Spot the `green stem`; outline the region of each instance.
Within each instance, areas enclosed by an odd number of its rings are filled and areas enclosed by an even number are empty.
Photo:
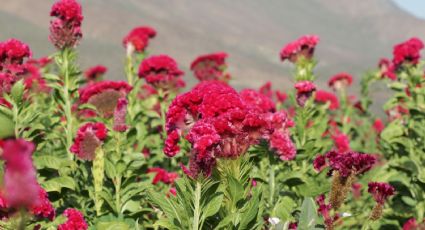
[[[193,225],[192,230],[198,230],[199,225],[200,211],[200,207],[201,189],[201,184],[197,179],[196,184],[196,185],[194,197],[195,198],[194,203],[194,214]]]
[[[73,126],[72,109],[71,100],[70,89],[71,87],[70,82],[69,69],[68,50],[62,50],[61,54],[63,61],[63,67],[62,65],[64,78],[63,95],[65,103],[65,108],[64,109],[66,121],[66,142],[67,146],[66,146],[69,158],[72,160],[74,155],[70,152],[69,148],[70,148],[72,144],[73,134]]]
[[[270,165],[269,170],[269,185],[270,191],[269,203],[270,205],[274,204],[274,199],[275,183],[275,174],[274,165]]]
[[[96,149],[95,158],[93,162],[92,171],[94,182],[95,207],[97,216],[100,216],[101,208],[103,202],[100,193],[101,193],[103,189],[104,171],[104,154],[103,149],[100,147]]]
[[[117,213],[118,215],[121,211],[121,203],[120,194],[121,182],[121,178],[122,180],[121,176],[117,176],[115,179],[115,184],[114,182],[115,188],[115,202]]]
[[[21,208],[20,211],[20,220],[18,228],[18,230],[25,230],[27,220],[26,215],[27,217],[25,208]]]
[[[132,56],[127,56],[126,61],[126,66],[125,70],[127,77],[128,84],[133,85],[134,77],[134,69],[133,65]]]
[[[165,102],[166,104],[165,97],[165,93],[160,89],[158,93],[159,94],[160,106],[160,114],[161,118],[162,132],[163,139],[165,140],[167,136],[166,129],[166,107]]]

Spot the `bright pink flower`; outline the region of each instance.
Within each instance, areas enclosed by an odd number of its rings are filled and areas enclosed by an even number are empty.
[[[153,86],[158,89],[176,89],[181,88],[185,86],[185,82],[180,77],[185,73],[179,69],[177,64],[175,60],[170,57],[166,55],[158,55],[156,56],[152,56],[144,60],[140,65],[138,74],[140,78],[144,78],[147,83]]]
[[[290,136],[288,132],[273,132],[270,137],[270,148],[276,151],[276,152],[279,156],[281,160],[291,160],[295,158],[296,154],[296,148],[294,144],[290,138]]]
[[[335,90],[342,89],[340,88],[345,88],[351,85],[353,80],[351,75],[347,73],[343,72],[342,72],[331,77],[328,82],[329,87],[330,87]]]
[[[273,112],[276,110],[275,105],[271,98],[255,90],[251,89],[245,89],[240,92],[240,95],[242,99],[247,105],[256,110],[258,110],[262,112],[262,113]]]
[[[369,182],[368,185],[368,192],[371,193],[376,202],[382,205],[383,205],[388,198],[389,197],[393,195],[394,195],[395,191],[394,187],[387,183],[377,182]]]
[[[28,207],[41,204],[38,194],[39,186],[36,179],[36,171],[32,162],[32,154],[35,148],[34,144],[21,139],[11,140],[13,139],[4,141],[0,144],[0,148],[2,148],[2,157],[5,161],[4,186],[5,198],[7,203],[10,207],[17,208]]]
[[[334,144],[339,153],[344,153],[350,150],[350,141],[347,135],[346,135],[342,133],[337,133],[331,136],[334,142]]]
[[[156,35],[156,31],[154,28],[146,26],[140,26],[142,27],[137,27],[131,30],[123,39],[123,46],[130,50],[128,51],[131,53],[134,51],[141,53],[145,50],[148,45],[149,41],[149,39],[154,38]]]
[[[26,89],[31,90],[34,92],[49,92],[50,89],[45,79],[43,78],[39,68],[35,65],[31,64],[24,64],[23,66],[25,69],[25,73],[19,76],[20,77],[24,79],[24,84]]]
[[[30,212],[34,215],[39,216],[37,217],[47,218],[51,221],[53,221],[55,217],[56,213],[56,212],[51,202],[49,201],[47,192],[40,186],[39,185],[38,191],[38,195],[40,200],[39,204],[31,206],[30,208]]]
[[[69,208],[65,210],[63,214],[66,218],[67,216],[67,220],[65,223],[61,224],[58,226],[58,230],[87,230],[88,228],[88,226],[86,222],[82,213],[76,209]]]
[[[316,87],[313,82],[309,81],[299,81],[301,82],[297,82],[294,87],[297,90],[296,95],[297,104],[302,107],[304,106],[306,102],[316,90]]]
[[[319,41],[319,37],[315,35],[305,35],[290,43],[289,43],[281,50],[280,55],[282,61],[288,59],[289,61],[294,63],[298,61],[298,58],[302,56],[306,59],[311,59],[313,56],[315,47]]]
[[[84,77],[85,75],[86,80],[91,81],[95,81],[101,79],[102,76],[107,72],[107,68],[105,66],[101,65],[96,65],[98,66],[94,66],[88,69],[84,72]]]
[[[382,132],[385,127],[381,119],[377,118],[378,119],[375,119],[373,126],[374,130],[379,134]]]
[[[32,55],[31,51],[28,45],[16,39],[13,39],[13,38],[0,43],[0,70],[2,70],[2,66],[5,66],[17,64],[19,65],[23,63],[25,58],[30,58]]]
[[[393,64],[398,67],[404,63],[408,63],[416,65],[419,61],[420,57],[420,52],[424,47],[423,42],[418,38],[415,37],[394,46],[393,55]]]
[[[70,151],[76,154],[80,159],[85,160],[94,160],[95,156],[95,152],[97,148],[101,146],[107,135],[107,131],[106,126],[102,123],[87,123],[79,128],[75,138],[74,143],[70,148]]]
[[[28,64],[34,65],[40,68],[43,68],[50,64],[52,62],[52,58],[48,57],[42,57],[38,59],[30,59],[25,63]]]
[[[164,169],[156,167],[152,168],[149,168],[147,172],[148,173],[156,173],[156,174],[152,182],[152,184],[156,185],[158,182],[162,182],[165,184],[173,184],[175,180],[179,177],[177,173],[172,172],[168,172]]]
[[[395,65],[387,59],[385,58],[381,58],[378,64],[378,66],[380,70],[381,78],[385,78],[384,77],[388,78],[392,80],[396,80],[397,78],[397,76],[395,72]]]
[[[224,52],[217,52],[219,53],[214,53],[198,56],[191,64],[190,69],[193,71],[196,78],[201,81],[213,80],[217,80],[227,82],[230,75],[225,74],[224,72],[227,67],[226,60],[228,54]]]
[[[339,101],[337,97],[333,93],[322,90],[318,90],[315,95],[315,101],[321,103],[330,103],[329,109],[331,110],[335,110],[339,108]]]
[[[125,98],[128,93],[132,90],[132,87],[127,83],[123,81],[101,81],[99,82],[94,82],[79,90],[80,96],[80,103],[87,103],[91,104],[95,106],[98,112],[100,112],[103,116],[108,118],[112,116],[117,106],[119,98]]]
[[[168,194],[167,192],[167,197],[170,197],[170,195],[175,196],[177,195],[177,192],[175,187],[171,187],[169,190]]]

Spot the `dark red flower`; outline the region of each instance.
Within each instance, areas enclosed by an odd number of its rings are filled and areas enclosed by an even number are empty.
[[[331,205],[332,204],[326,204],[325,199],[325,195],[322,194],[322,195],[317,196],[315,200],[317,205],[318,205],[318,209],[317,212],[321,214],[324,220],[326,226],[332,226],[334,218],[332,218],[330,213],[332,208]]]
[[[330,87],[335,90],[342,89],[340,88],[345,88],[351,85],[353,80],[351,75],[347,73],[343,72],[341,73],[339,73],[331,77],[328,82],[329,87]]]
[[[86,80],[91,81],[95,81],[101,79],[102,76],[107,72],[107,68],[105,66],[101,65],[96,65],[98,66],[94,66],[88,69],[84,72],[84,77],[85,75]]]
[[[415,65],[419,62],[420,56],[420,52],[424,47],[422,41],[418,38],[415,37],[394,46],[393,55],[393,64],[398,67],[404,63],[414,64]]]
[[[395,191],[394,187],[387,183],[379,182],[371,182],[369,183],[368,184],[368,191],[373,197],[377,203],[383,205],[388,198],[389,197],[394,195]]]
[[[156,174],[152,182],[152,184],[156,185],[158,182],[162,182],[165,184],[173,184],[175,180],[179,177],[177,173],[172,172],[168,172],[164,169],[156,167],[152,168],[149,168],[147,172],[148,173],[156,173]]]
[[[152,56],[144,60],[140,65],[138,74],[140,78],[144,78],[147,83],[153,86],[158,89],[176,89],[181,88],[185,86],[185,82],[180,77],[185,73],[179,69],[177,64],[175,60],[170,57],[166,55],[158,55],[156,56]]]
[[[74,144],[70,147],[70,151],[76,154],[80,159],[85,160],[94,160],[95,156],[95,152],[97,148],[101,146],[107,135],[107,131],[106,126],[102,123],[87,123],[79,128],[75,137]]]
[[[226,60],[228,54],[224,52],[217,52],[219,53],[214,53],[198,56],[191,64],[190,69],[193,71],[196,78],[201,81],[212,80],[217,80],[225,82],[229,80],[229,75],[224,73],[227,67]]]
[[[322,90],[317,90],[315,96],[315,101],[321,103],[328,103],[329,101],[329,109],[331,110],[335,110],[339,108],[339,101],[337,97],[333,93]]]
[[[28,45],[16,39],[13,39],[13,38],[0,43],[0,70],[2,70],[5,66],[12,65],[19,65],[23,63],[25,58],[30,58],[32,55],[31,51]]]
[[[51,221],[53,221],[55,217],[56,213],[56,212],[51,202],[49,201],[47,192],[40,186],[39,185],[38,192],[38,196],[40,201],[39,204],[31,206],[29,210],[34,215],[39,216],[37,217],[47,218]]]
[[[319,154],[314,160],[313,163],[314,169],[318,171],[318,172],[322,171],[325,167],[327,167],[326,159],[325,155],[323,155]]]
[[[140,53],[144,51],[148,45],[149,41],[149,39],[154,38],[156,35],[156,31],[154,28],[147,26],[140,26],[142,27],[137,27],[131,30],[123,39],[123,44],[127,49],[128,54],[134,53],[132,52],[135,51]]]
[[[290,43],[289,43],[281,50],[280,55],[281,60],[283,61],[287,59],[291,62],[296,63],[301,56],[306,59],[311,59],[313,56],[315,47],[319,41],[319,37],[315,35],[305,35]]]
[[[87,230],[88,228],[88,226],[86,222],[82,213],[76,209],[70,208],[69,208],[65,210],[63,214],[66,218],[67,216],[67,220],[65,223],[61,224],[58,226],[58,230]]]

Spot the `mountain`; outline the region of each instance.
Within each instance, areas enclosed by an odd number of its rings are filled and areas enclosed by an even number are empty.
[[[81,66],[85,68],[97,64],[103,64],[109,67],[108,79],[124,79],[123,69],[124,49],[121,43],[122,38],[131,28],[141,25],[150,25],[157,29],[159,35],[151,42],[148,50],[152,54],[168,54],[176,59],[186,72],[186,78],[192,86],[195,82],[188,68],[191,62],[197,55],[217,51],[225,51],[229,53],[230,72],[234,78],[233,85],[239,87],[257,87],[269,80],[282,89],[292,88],[291,67],[290,63],[281,63],[278,54],[284,44],[304,34],[317,34],[322,38],[315,54],[319,61],[317,69],[319,86],[324,87],[329,76],[344,70],[354,75],[357,82],[363,72],[375,67],[380,57],[391,57],[392,46],[413,36],[425,37],[425,21],[416,18],[401,10],[389,0],[360,1],[346,0],[306,0],[302,1],[278,0],[259,1],[253,0],[234,1],[222,0],[181,0],[177,1],[163,0],[83,0],[82,4],[85,18],[83,27],[84,39],[79,47],[81,59]],[[36,57],[47,55],[55,51],[48,40],[49,12],[53,0],[15,0],[3,1],[0,11],[0,40],[15,37],[29,43]]]

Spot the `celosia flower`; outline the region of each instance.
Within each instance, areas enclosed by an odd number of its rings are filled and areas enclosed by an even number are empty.
[[[328,103],[329,101],[329,109],[331,110],[335,110],[339,108],[339,101],[338,99],[333,93],[322,90],[318,90],[315,95],[315,101],[321,103]]]
[[[153,95],[157,95],[158,93],[156,89],[152,86],[149,84],[143,84],[141,87],[141,88],[138,93],[138,98],[143,100],[144,99],[148,98]]]
[[[389,197],[394,195],[395,191],[394,187],[387,183],[375,182],[372,182],[368,183],[368,191],[373,197],[377,203],[376,204],[371,213],[369,218],[372,220],[378,220],[382,215],[383,210],[383,206],[385,202]]]
[[[178,174],[173,172],[168,172],[164,169],[156,167],[152,168],[149,168],[147,172],[150,173],[156,173],[155,177],[153,179],[152,184],[156,185],[158,182],[162,182],[165,184],[173,184],[176,179],[178,178]]]
[[[217,52],[219,53],[214,53],[198,56],[191,64],[190,69],[193,71],[196,78],[201,81],[213,80],[217,80],[221,81],[226,82],[231,79],[228,79],[229,75],[225,74],[224,72],[227,67],[227,65],[225,61],[228,55],[227,53],[223,52]]]
[[[55,217],[56,213],[56,212],[51,202],[49,201],[47,192],[40,186],[39,185],[38,192],[38,196],[40,200],[39,204],[31,206],[30,208],[30,212],[34,215],[39,216],[37,217],[47,218],[51,221],[53,221]]]
[[[143,27],[137,27],[131,30],[123,39],[123,44],[125,48],[126,46],[127,52],[127,54],[130,55],[135,51],[140,53],[144,52],[144,51],[148,45],[149,41],[149,39],[154,38],[156,35],[156,30],[151,27],[145,26],[141,26]]]
[[[319,206],[317,212],[321,214],[324,220],[324,222],[327,228],[325,229],[333,229],[333,224],[334,218],[331,217],[330,213],[332,208],[330,204],[326,204],[325,201],[325,195],[322,194],[322,195],[317,196],[315,200],[317,205]]]
[[[322,171],[325,167],[327,167],[326,159],[325,155],[323,155],[319,154],[314,160],[313,163],[314,169],[318,171],[318,172]]]
[[[388,78],[392,80],[396,80],[397,78],[397,76],[395,72],[395,68],[394,64],[387,59],[386,58],[382,58],[379,62],[378,65],[380,72],[381,78],[385,78],[384,77]]]
[[[88,228],[88,226],[86,222],[82,213],[75,209],[69,208],[65,210],[63,214],[66,218],[67,216],[67,220],[65,223],[61,224],[58,226],[58,230],[87,230]]]
[[[80,127],[77,133],[73,144],[70,148],[70,151],[76,154],[80,159],[85,160],[94,160],[95,156],[95,152],[97,148],[101,146],[107,135],[107,131],[106,126],[102,123],[87,123]]]
[[[13,85],[16,82],[16,78],[10,74],[6,73],[0,73],[0,97],[4,95],[2,94],[6,94],[10,93],[11,89]]]
[[[272,98],[273,94],[272,85],[273,84],[269,81],[267,82],[259,88],[258,92],[270,98]]]
[[[185,86],[185,82],[180,77],[185,73],[179,69],[177,64],[174,59],[166,55],[158,55],[156,56],[152,56],[144,60],[140,65],[138,75],[140,78],[144,78],[147,83],[153,86],[158,89],[176,89],[181,88]]]
[[[294,86],[297,91],[296,96],[297,104],[302,107],[304,106],[306,102],[316,90],[316,87],[313,82],[309,81],[300,81],[295,84],[295,86]]]
[[[96,65],[98,66],[94,66],[88,69],[84,72],[84,75],[87,81],[93,81],[100,80],[105,73],[107,72],[107,68],[105,66],[101,65]]]
[[[249,106],[254,109],[257,109],[263,113],[272,112],[276,110],[274,102],[267,96],[263,94],[252,89],[245,89],[240,92],[240,95],[243,101]]]
[[[25,72],[18,77],[20,77],[24,79],[24,84],[26,89],[31,90],[34,92],[49,92],[50,89],[45,79],[43,78],[39,68],[36,66],[32,64],[27,64],[27,63],[22,66],[25,70]]]
[[[383,130],[385,127],[381,119],[377,118],[377,120],[376,118],[373,124],[373,128],[376,132],[376,133],[380,134]]]
[[[39,193],[39,187],[36,178],[36,172],[32,162],[32,154],[35,148],[34,144],[21,139],[14,140],[12,139],[4,141],[0,144],[0,149],[2,149],[2,153],[1,157],[5,160],[4,186],[5,198],[7,204],[11,207],[18,209],[24,207],[28,207],[40,204]]]
[[[114,120],[113,129],[118,132],[125,132],[128,128],[128,126],[126,124],[126,120],[127,108],[128,102],[126,98],[119,98],[118,101],[114,114]]]
[[[175,187],[171,187],[168,192],[167,195],[167,197],[170,197],[170,195],[175,196],[177,195],[177,192]]]
[[[339,153],[344,153],[350,150],[350,141],[347,135],[346,135],[342,133],[336,133],[331,136],[334,142],[334,144]]]
[[[28,45],[16,39],[12,38],[4,42],[0,42],[0,70],[1,70],[9,65],[19,65],[23,63],[25,58],[30,58],[32,54],[30,49]]]
[[[289,43],[281,50],[280,55],[282,61],[288,59],[289,61],[294,63],[298,61],[299,57],[302,57],[306,59],[311,59],[313,56],[315,47],[319,41],[319,37],[315,35],[305,35],[290,43]]]
[[[72,48],[76,46],[81,38],[82,38],[81,25],[83,18],[81,5],[75,0],[58,0],[52,7],[50,15],[57,18],[50,22],[50,33],[49,37],[50,41],[54,44],[56,48],[61,49],[68,48]]]
[[[393,55],[393,64],[398,67],[404,63],[407,63],[415,65],[419,62],[420,56],[420,52],[424,47],[422,41],[418,38],[415,37],[394,46]]]
[[[421,230],[425,229],[425,219],[421,222],[423,223],[417,223],[416,219],[414,218],[412,218],[410,219],[404,223],[403,228],[402,230]]]
[[[335,90],[346,88],[351,85],[353,80],[351,75],[347,73],[343,72],[338,74],[337,74],[330,78],[328,82],[329,87],[330,87]]]
[[[127,83],[123,81],[100,81],[102,82],[97,82],[87,85],[86,87],[79,90],[80,96],[80,103],[87,103],[91,104],[95,106],[98,112],[100,112],[103,116],[108,118],[112,116],[117,106],[119,98],[125,98],[128,93],[132,90],[132,87]]]
[[[287,95],[285,92],[282,92],[278,90],[275,91],[277,101],[280,103],[284,103],[286,100],[288,96]]]

